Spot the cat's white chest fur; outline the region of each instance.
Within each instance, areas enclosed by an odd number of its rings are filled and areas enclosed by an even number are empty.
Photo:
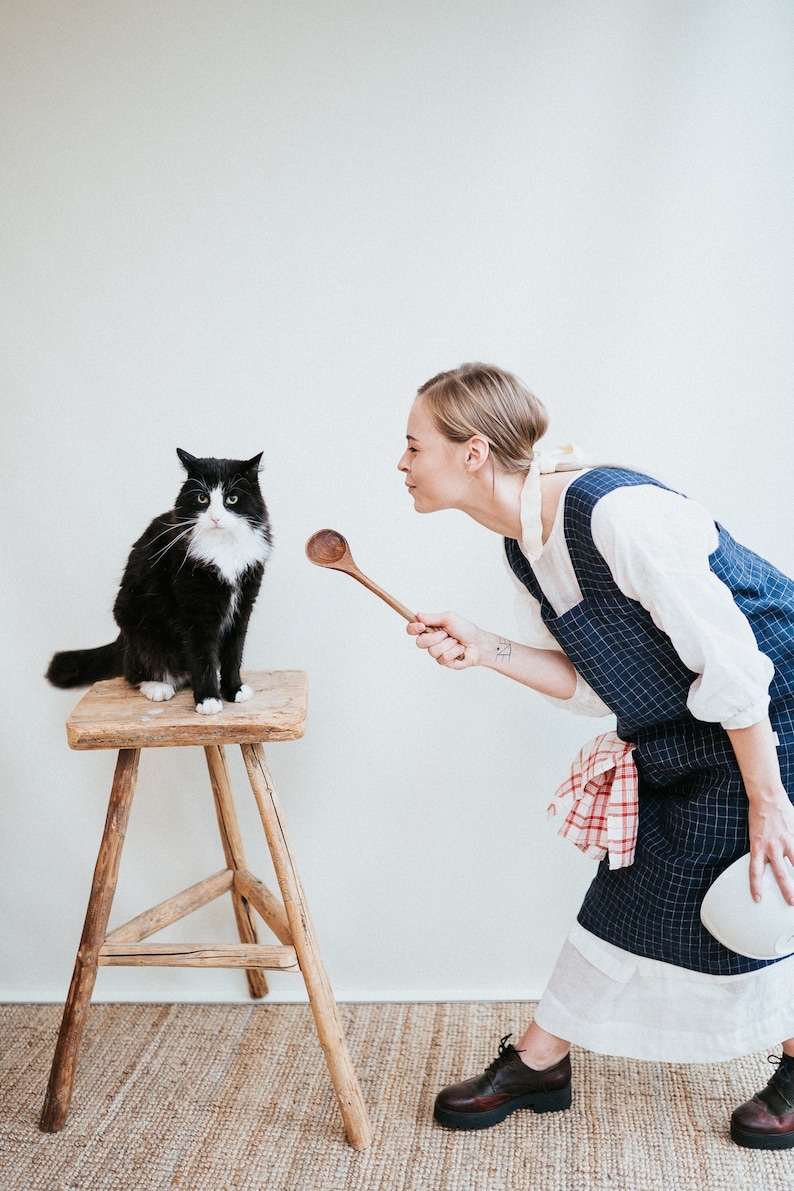
[[[206,564],[214,566],[225,580],[232,585],[250,566],[266,562],[271,552],[271,548],[262,529],[253,527],[246,519],[231,512],[225,507],[222,489],[216,488],[211,492],[209,505],[199,516],[194,527],[187,550],[188,555]]]

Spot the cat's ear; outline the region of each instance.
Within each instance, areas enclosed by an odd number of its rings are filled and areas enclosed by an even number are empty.
[[[195,465],[198,461],[195,457],[182,449],[178,448],[176,450],[179,458],[186,470],[190,471],[191,467]]]
[[[249,472],[258,473],[260,462],[262,458],[263,452],[261,452],[243,464],[245,472]]]

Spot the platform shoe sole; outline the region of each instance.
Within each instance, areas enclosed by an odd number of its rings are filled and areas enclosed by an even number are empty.
[[[732,1122],[730,1132],[732,1140],[737,1144],[746,1148],[772,1150],[780,1150],[794,1148],[794,1131],[778,1134],[769,1134],[750,1132],[740,1128]]]
[[[465,1113],[452,1111],[436,1105],[433,1116],[437,1122],[449,1128],[460,1130],[472,1130],[488,1128],[499,1123],[518,1109],[531,1108],[538,1114],[568,1109],[572,1102],[572,1091],[570,1085],[557,1091],[545,1093],[539,1092],[513,1098],[491,1111],[482,1113]]]

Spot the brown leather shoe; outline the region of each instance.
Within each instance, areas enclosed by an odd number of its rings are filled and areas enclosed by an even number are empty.
[[[779,1059],[771,1055],[769,1061],[779,1063],[766,1088],[734,1111],[731,1121],[731,1137],[738,1144],[753,1149],[783,1149],[794,1148],[794,1058],[785,1054]]]
[[[508,1034],[500,1042],[498,1055],[482,1075],[444,1088],[435,1099],[434,1117],[438,1122],[450,1128],[465,1130],[489,1128],[518,1109],[531,1107],[537,1113],[564,1110],[571,1106],[571,1068],[569,1055],[557,1064],[543,1071],[535,1071],[524,1064],[514,1046],[506,1042],[512,1036]]]

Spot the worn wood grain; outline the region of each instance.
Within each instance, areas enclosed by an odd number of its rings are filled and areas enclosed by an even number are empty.
[[[106,938],[106,943],[122,944],[139,942],[203,907],[232,889],[235,874],[229,870],[222,870],[140,914],[133,919],[109,933]]]
[[[355,1150],[367,1149],[373,1139],[371,1125],[343,1032],[339,1015],[287,834],[283,815],[262,744],[257,743],[240,746],[256,800],[269,848],[321,1046],[323,1050],[349,1140]]]
[[[118,944],[106,943],[101,949],[99,955],[99,965],[106,966],[210,967],[225,968],[256,968],[275,969],[300,972],[295,949],[275,944],[157,943],[122,943]]]
[[[225,703],[221,712],[210,717],[196,713],[192,691],[188,689],[178,692],[169,702],[153,703],[122,678],[96,683],[78,703],[66,723],[68,745],[75,750],[158,747],[295,740],[305,733],[308,686],[306,671],[247,671],[242,678],[254,691],[253,698],[243,703]]]
[[[96,978],[99,952],[104,939],[118,877],[119,865],[137,778],[139,751],[133,749],[119,751],[103,836],[95,868],[90,898],[63,1016],[39,1127],[46,1132],[57,1132],[63,1127],[70,1105],[80,1044]]]
[[[225,858],[230,870],[246,869],[246,858],[229,775],[224,745],[205,745],[205,753],[213,794],[220,836]],[[241,943],[259,943],[257,926],[250,906],[234,881],[231,892],[234,912]],[[259,999],[267,995],[269,988],[263,969],[252,968],[246,973],[251,998]],[[289,939],[279,939],[284,943],[292,943]]]
[[[267,924],[282,944],[293,945],[293,940],[284,906],[262,881],[246,870],[237,870],[234,875],[234,887],[251,905]]]

